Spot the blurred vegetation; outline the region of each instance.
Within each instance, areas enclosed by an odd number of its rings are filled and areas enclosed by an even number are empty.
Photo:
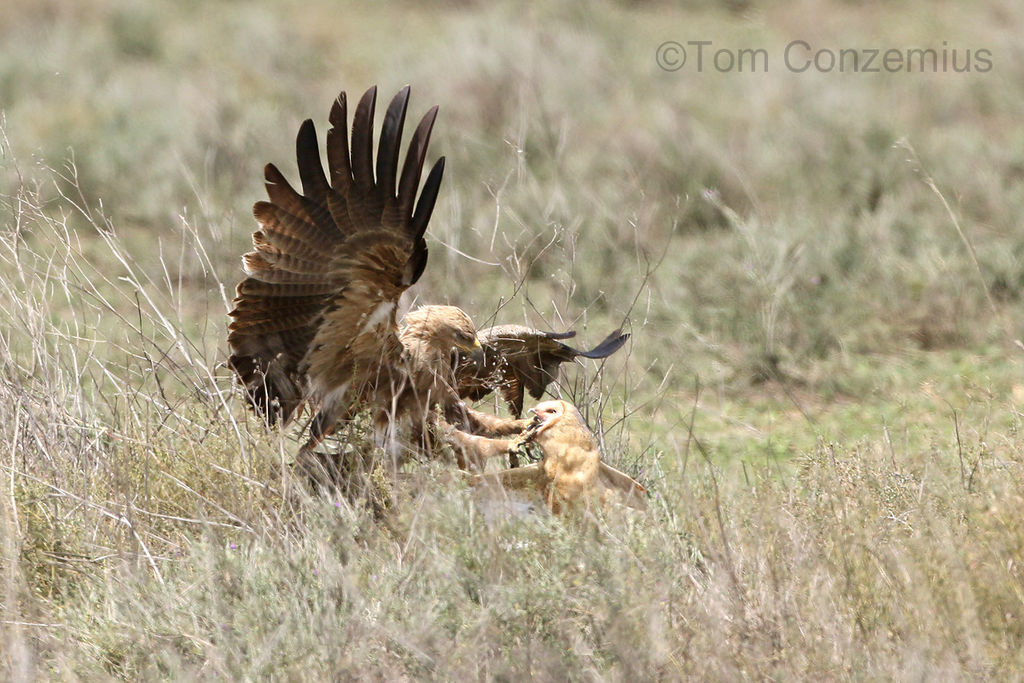
[[[1023,8],[1008,0],[978,3],[756,2],[442,3],[222,2],[8,0],[0,9],[0,433],[0,676],[7,678],[466,678],[1012,678],[1019,674],[1024,607],[1020,345],[1024,266]],[[294,178],[292,137],[307,116],[324,132],[331,98],[379,84],[383,99],[408,82],[413,88],[410,117],[441,104],[431,154],[448,156],[445,184],[428,234],[431,260],[411,300],[462,305],[481,327],[494,321],[577,329],[588,342],[623,324],[634,334],[629,347],[606,364],[569,371],[557,391],[577,403],[601,437],[607,460],[637,475],[653,494],[647,516],[611,510],[595,519],[487,518],[442,462],[405,471],[383,516],[332,492],[311,492],[288,473],[298,437],[269,432],[248,416],[224,366],[226,313],[254,225],[250,205],[263,197],[262,166],[271,160]],[[988,73],[791,73],[780,56],[794,38],[818,47],[988,49],[994,66]],[[768,50],[768,72],[662,71],[654,54],[668,40]]]

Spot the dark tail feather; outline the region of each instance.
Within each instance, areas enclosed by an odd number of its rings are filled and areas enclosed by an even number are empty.
[[[605,358],[616,352],[623,346],[630,336],[628,333],[622,333],[620,329],[613,332],[594,348],[589,350],[579,350],[573,349],[576,355],[592,359],[598,359]]]

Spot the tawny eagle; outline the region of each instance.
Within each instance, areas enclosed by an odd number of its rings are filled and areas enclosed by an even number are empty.
[[[401,167],[399,153],[410,88],[403,88],[391,102],[384,117],[375,163],[372,155],[376,87],[367,90],[357,105],[352,122],[351,147],[347,133],[347,99],[343,91],[332,104],[326,141],[327,175],[323,171],[314,124],[307,119],[297,132],[296,155],[303,193],[298,193],[272,163],[264,168],[269,201],[256,202],[253,210],[260,227],[253,235],[254,250],[242,258],[247,277],[238,285],[229,328],[230,364],[244,384],[251,407],[271,421],[291,419],[305,403],[315,410],[309,447],[364,408],[374,409],[378,428],[403,420],[422,426],[437,406],[447,419],[478,433],[507,434],[523,429],[527,421],[502,419],[465,408],[460,393],[473,400],[500,388],[518,417],[524,388],[538,398],[561,363],[577,356],[604,357],[620,347],[627,336],[615,333],[593,351],[578,351],[556,341],[572,333],[552,334],[521,327],[494,328],[480,339],[468,314],[453,306],[422,306],[407,314],[400,328],[395,315],[400,295],[420,278],[428,258],[424,235],[439,191],[445,160],[437,159],[420,190],[420,182],[437,107],[431,108],[417,126]]]

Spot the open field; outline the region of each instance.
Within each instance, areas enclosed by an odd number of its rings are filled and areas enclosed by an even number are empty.
[[[7,0],[0,9],[0,679],[9,679],[609,679],[1016,679],[1024,669],[1024,333],[1020,313],[1024,291],[1024,8],[1010,0],[986,2],[599,2],[586,11],[558,4],[267,2]],[[638,478],[652,493],[647,515],[610,510],[598,518],[486,519],[448,462],[425,462],[388,492],[386,512],[303,487],[287,468],[301,437],[269,431],[249,415],[226,367],[226,316],[254,225],[250,205],[263,197],[262,166],[272,160],[294,179],[293,134],[308,116],[323,134],[332,97],[378,84],[384,99],[411,83],[410,119],[441,105],[430,154],[448,157],[444,186],[428,234],[430,261],[409,302],[458,304],[482,327],[494,321],[577,329],[586,344],[623,324],[632,340],[608,362],[569,369],[556,393],[575,402],[601,437],[607,460]],[[818,49],[972,51],[972,70],[839,73],[786,68],[785,50],[796,39]],[[708,40],[716,50],[764,49],[766,69],[725,72],[692,53],[678,72],[658,68],[659,45]]]

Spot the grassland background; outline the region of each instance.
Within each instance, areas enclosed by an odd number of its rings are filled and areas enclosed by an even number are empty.
[[[1024,283],[1024,43],[1024,10],[1016,2],[683,2],[498,4],[7,0],[0,8],[0,481],[0,678],[517,678],[562,679],[683,678],[1018,678],[1024,664],[1024,495],[1020,309]],[[274,160],[293,178],[292,137],[304,117],[323,125],[333,95],[378,84],[383,98],[409,82],[413,116],[441,104],[431,150],[449,157],[444,187],[429,233],[431,259],[415,297],[463,306],[477,319],[576,328],[587,342],[624,323],[631,345],[605,365],[568,373],[562,387],[601,432],[607,459],[640,477],[652,494],[649,514],[582,519],[488,520],[443,463],[425,463],[383,519],[338,496],[309,494],[287,474],[295,436],[271,434],[247,416],[225,368],[225,317],[252,229],[263,164]],[[990,73],[793,74],[782,67],[782,48],[796,38],[821,47],[942,47],[991,50]],[[765,47],[772,56],[768,73],[664,72],[655,64],[655,49],[664,41],[713,40],[718,47]]]

